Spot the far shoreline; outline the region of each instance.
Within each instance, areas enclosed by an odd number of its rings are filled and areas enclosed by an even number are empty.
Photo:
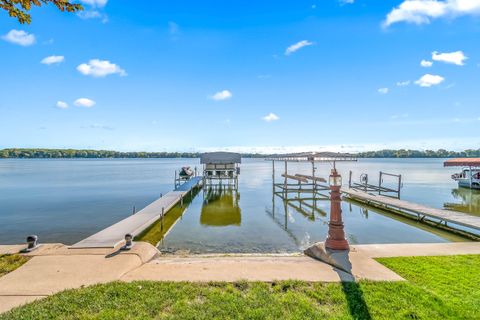
[[[0,159],[158,159],[167,158],[171,159],[186,158],[199,158],[203,152],[154,152],[136,151],[126,152],[107,150],[79,149],[60,149],[38,148],[7,148],[0,150]],[[405,159],[409,158],[420,159],[470,158],[480,158],[480,149],[470,149],[462,151],[448,151],[444,149],[434,150],[387,149],[382,150],[358,152],[350,153],[358,158],[367,159]],[[266,158],[280,155],[277,153],[273,154],[253,153],[241,153],[242,158]]]

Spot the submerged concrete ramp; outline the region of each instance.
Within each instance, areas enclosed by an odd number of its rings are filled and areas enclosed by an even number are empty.
[[[143,209],[129,217],[124,219],[113,225],[104,229],[93,235],[69,247],[74,249],[83,248],[113,248],[120,244],[124,239],[125,234],[129,233],[135,236],[142,232],[157,220],[165,213],[177,204],[186,195],[195,187],[199,185],[202,181],[202,177],[194,177],[180,186],[174,191],[169,192]]]

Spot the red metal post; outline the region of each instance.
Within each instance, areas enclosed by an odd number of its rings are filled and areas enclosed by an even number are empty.
[[[349,246],[348,241],[345,239],[344,226],[342,219],[341,200],[341,195],[340,191],[341,185],[341,177],[334,168],[331,173],[330,178],[330,191],[331,189],[330,198],[331,203],[330,212],[330,217],[328,235],[325,243],[325,247],[329,249],[336,250],[348,250]]]

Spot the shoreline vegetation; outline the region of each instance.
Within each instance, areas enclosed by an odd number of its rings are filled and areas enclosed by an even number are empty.
[[[0,150],[0,158],[23,158],[27,159],[70,158],[198,158],[202,152],[124,152],[105,150],[71,149],[51,149],[29,148],[10,148]],[[354,154],[359,158],[459,158],[480,157],[480,149],[470,149],[463,151],[448,151],[443,149],[435,150],[415,150],[401,149],[397,150],[389,149],[384,150],[361,152]],[[275,154],[243,153],[241,157],[248,158],[263,158],[276,155]]]

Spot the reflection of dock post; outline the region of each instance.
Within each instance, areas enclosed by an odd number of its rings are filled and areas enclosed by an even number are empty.
[[[161,223],[161,229],[163,232],[163,226],[164,212],[164,207],[162,207]]]

